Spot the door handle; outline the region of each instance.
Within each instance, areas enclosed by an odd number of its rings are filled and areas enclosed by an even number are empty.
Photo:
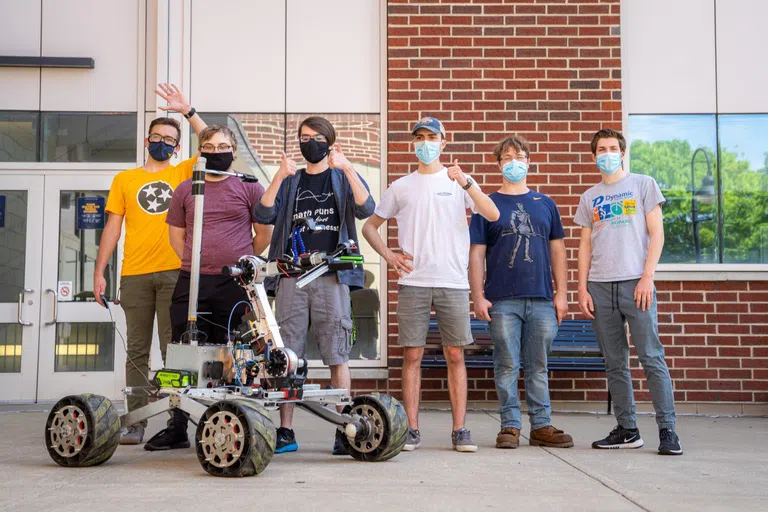
[[[58,295],[56,290],[52,289],[47,289],[45,293],[49,293],[53,294],[53,300],[54,298],[53,307],[53,319],[49,322],[44,323],[47,325],[54,325],[57,323],[58,307]]]
[[[28,288],[24,288],[22,292],[19,293],[18,300],[18,324],[25,326],[29,326],[33,325],[33,322],[25,322],[23,319],[23,309],[24,297],[25,293],[33,293],[35,289]]]

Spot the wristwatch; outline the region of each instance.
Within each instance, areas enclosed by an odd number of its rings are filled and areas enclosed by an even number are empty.
[[[185,113],[184,116],[186,119],[190,119],[192,117],[196,114],[196,110],[193,106],[186,115]]]
[[[467,190],[475,183],[473,179],[471,177],[467,177],[467,184],[461,188],[463,188],[463,190]]]

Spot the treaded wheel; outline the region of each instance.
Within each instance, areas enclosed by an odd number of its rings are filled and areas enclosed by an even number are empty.
[[[400,453],[406,441],[408,426],[405,410],[398,400],[386,394],[372,393],[373,394],[354,397],[351,404],[345,408],[344,413],[355,414],[367,418],[370,427],[370,431],[367,436],[350,441],[346,435],[342,436],[343,442],[352,457],[361,461],[376,462],[388,460]]]
[[[225,477],[239,477],[254,476],[262,472],[270,462],[274,453],[276,442],[276,429],[267,411],[257,403],[250,401],[221,401],[209,407],[201,418],[196,431],[196,450],[198,459],[203,468],[211,475]]]
[[[45,445],[51,458],[59,465],[67,467],[85,467],[98,465],[108,460],[114,453],[119,443],[120,431],[120,416],[110,400],[102,396],[93,394],[71,395],[61,399],[53,406],[47,420],[44,436]]]

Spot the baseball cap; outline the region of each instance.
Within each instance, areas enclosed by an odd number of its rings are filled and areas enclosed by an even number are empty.
[[[436,118],[427,116],[420,119],[414,126],[412,130],[413,135],[417,130],[421,128],[425,128],[436,134],[441,134],[445,139],[446,135],[445,129],[442,123]]]

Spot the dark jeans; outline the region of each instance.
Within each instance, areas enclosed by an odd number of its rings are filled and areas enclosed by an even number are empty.
[[[240,301],[248,301],[246,292],[230,276],[216,275],[200,275],[199,285],[197,328],[206,334],[205,343],[225,344],[228,340],[228,322],[234,306]],[[173,294],[170,309],[173,342],[178,342],[187,329],[190,280],[190,272],[181,271]],[[232,320],[229,329],[234,331],[240,324],[241,317],[245,312],[247,304],[239,304],[231,316]]]

